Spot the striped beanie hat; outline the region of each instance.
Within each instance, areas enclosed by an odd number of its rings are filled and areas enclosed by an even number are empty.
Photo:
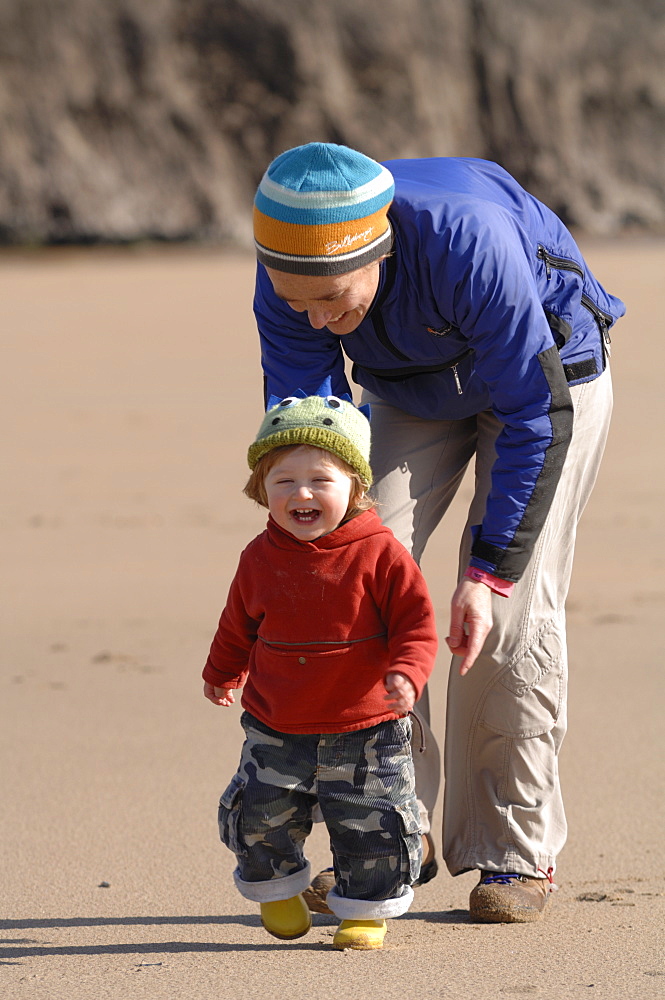
[[[254,203],[254,233],[258,258],[265,266],[294,274],[317,276],[337,275],[358,269],[389,252],[392,242],[392,234],[387,215],[394,193],[394,179],[386,168],[363,154],[341,145],[314,142],[285,151],[270,164],[259,186]]]

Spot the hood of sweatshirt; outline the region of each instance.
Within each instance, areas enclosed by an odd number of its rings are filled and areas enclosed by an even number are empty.
[[[270,514],[267,525],[267,532],[270,543],[282,549],[304,551],[328,550],[346,546],[354,542],[374,535],[385,534],[392,534],[391,530],[383,525],[376,512],[372,509],[364,512],[344,522],[332,531],[312,541],[302,541],[278,525]]]

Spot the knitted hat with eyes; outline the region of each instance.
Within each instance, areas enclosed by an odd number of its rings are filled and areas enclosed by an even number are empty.
[[[392,231],[387,215],[395,190],[393,175],[385,167],[363,154],[345,146],[329,143],[313,142],[285,151],[272,162],[265,173],[256,194],[254,206],[254,234],[258,260],[274,269],[298,275],[325,276],[342,274],[361,268],[389,252],[392,244]]]
[[[369,461],[370,443],[369,406],[357,408],[349,398],[330,395],[308,396],[300,390],[292,395],[281,400],[272,396],[255,441],[248,450],[248,463],[252,472],[260,458],[275,448],[291,445],[310,445],[332,453],[346,462],[359,475],[366,489],[371,485],[372,477]]]

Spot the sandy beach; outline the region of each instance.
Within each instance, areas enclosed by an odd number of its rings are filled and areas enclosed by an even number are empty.
[[[543,921],[532,925],[471,925],[465,905],[476,876],[440,876],[418,891],[411,912],[392,922],[383,953],[342,953],[331,950],[335,918],[317,915],[311,934],[293,943],[277,942],[261,928],[256,906],[238,896],[230,879],[235,860],[217,841],[217,799],[235,768],[241,741],[240,708],[217,709],[203,699],[200,674],[239,552],[263,526],[265,514],[243,497],[246,449],[260,421],[262,399],[257,338],[251,312],[254,260],[204,249],[63,250],[0,254],[4,383],[1,396],[4,471],[0,512],[3,626],[0,725],[3,776],[0,995],[10,1000],[123,1000],[137,998],[340,1000],[541,997],[658,998],[664,993],[663,760],[663,615],[665,607],[665,485],[663,395],[665,364],[665,241],[581,242],[598,278],[629,306],[613,337],[614,423],[601,476],[582,523],[569,605],[570,657],[569,731],[560,762],[570,833],[556,873],[559,884]],[[465,484],[423,561],[444,636],[467,488]],[[435,733],[442,738],[447,658],[441,654],[432,686]],[[328,864],[325,832],[317,827],[307,851],[314,868]],[[440,806],[433,827],[440,844]]]

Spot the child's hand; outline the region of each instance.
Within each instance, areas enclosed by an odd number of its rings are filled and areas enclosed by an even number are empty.
[[[397,672],[393,672],[386,675],[385,681],[385,685],[387,693],[385,699],[391,709],[397,713],[406,714],[412,710],[416,699],[416,691],[414,685],[406,675]]]
[[[204,696],[215,705],[227,707],[235,703],[235,700],[232,688],[215,687],[208,682],[204,682]]]

